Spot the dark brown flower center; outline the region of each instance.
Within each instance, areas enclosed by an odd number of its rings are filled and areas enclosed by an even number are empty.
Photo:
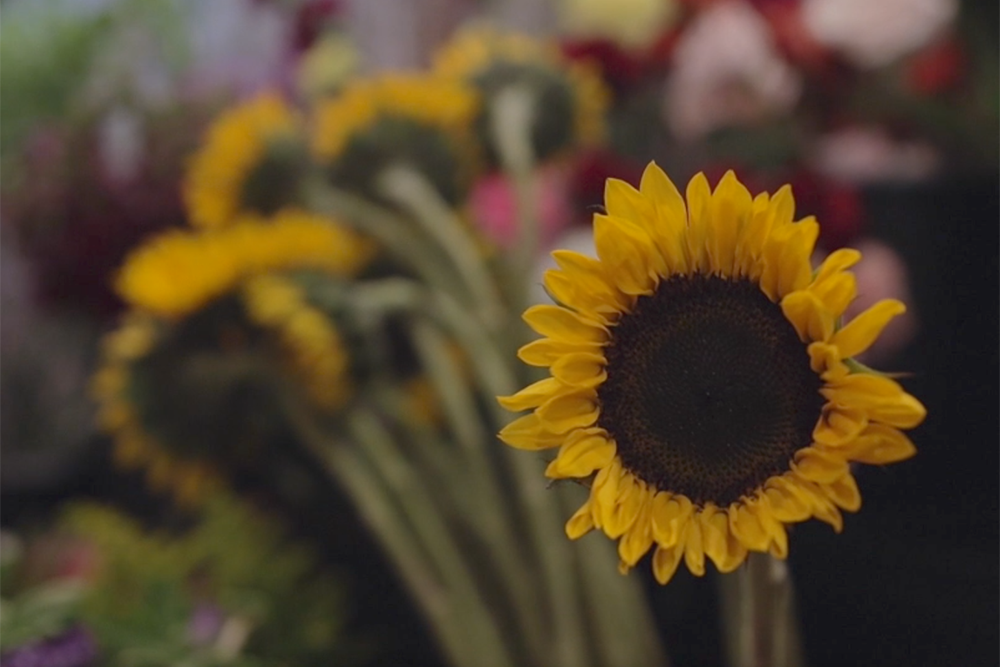
[[[811,369],[805,347],[777,304],[770,301],[753,281],[697,275],[676,277],[663,281],[651,296],[639,298],[632,312],[621,318],[606,349],[608,378],[598,391],[601,408],[599,424],[615,438],[623,465],[638,477],[662,490],[685,494],[695,503],[713,502],[722,507],[759,487],[769,477],[787,470],[794,451],[808,446],[823,403],[820,378]]]

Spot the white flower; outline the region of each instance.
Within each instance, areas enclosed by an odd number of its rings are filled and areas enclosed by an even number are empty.
[[[903,142],[892,139],[884,130],[877,127],[854,126],[826,135],[820,139],[813,153],[813,165],[816,170],[829,177],[843,181],[861,184],[875,182],[917,182],[932,175],[938,163],[938,157],[934,149],[927,145],[915,142]]]
[[[588,39],[606,39],[627,48],[643,49],[649,47],[672,23],[678,14],[679,6],[675,0],[560,0],[558,7],[560,28],[568,35]]]
[[[861,68],[873,68],[883,66],[929,43],[945,29],[955,18],[958,8],[958,0],[803,0],[803,23],[818,42],[830,48],[840,51],[851,63]]]
[[[695,140],[720,127],[751,124],[789,111],[798,101],[801,88],[800,75],[779,55],[769,25],[752,7],[742,1],[716,3],[697,16],[683,34],[675,50],[675,68],[668,81],[665,112],[668,123],[677,137],[686,140]]]

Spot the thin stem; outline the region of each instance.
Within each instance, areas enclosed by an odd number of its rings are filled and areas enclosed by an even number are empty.
[[[308,197],[313,209],[325,214],[333,216],[376,238],[390,253],[406,265],[412,267],[427,284],[450,293],[457,289],[461,290],[463,284],[458,274],[449,269],[449,265],[426,239],[415,231],[414,226],[404,219],[384,208],[348,192],[334,189],[320,182],[314,182],[308,189]]]
[[[426,618],[441,647],[452,665],[472,666],[476,664],[475,647],[470,645],[463,626],[461,618],[457,618],[449,602],[449,594],[417,545],[418,541],[391,497],[391,490],[385,487],[367,464],[348,443],[331,442],[329,436],[295,400],[285,402],[285,412],[301,443],[324,469],[348,494],[362,518],[372,531],[392,560]]]
[[[512,548],[516,541],[516,532],[511,525],[510,502],[498,485],[498,472],[490,462],[486,448],[495,436],[483,429],[482,418],[444,338],[434,326],[417,319],[412,326],[415,347],[438,393],[468,467],[464,474],[473,476],[479,502],[476,507],[465,508],[473,514],[470,523],[486,542],[510,591],[519,622],[532,655],[541,658],[544,644],[541,610],[533,592],[533,581],[537,578],[532,568],[522,562],[517,549]]]
[[[751,553],[748,562],[734,574],[719,577],[728,660],[731,667],[799,667],[803,665],[794,610],[794,591],[786,563],[765,554]]]
[[[525,278],[531,275],[539,245],[540,228],[537,211],[537,200],[533,175],[535,157],[531,137],[535,117],[537,100],[531,90],[522,86],[509,86],[494,96],[491,133],[503,169],[514,190],[518,224],[517,251],[515,258],[516,266]],[[525,283],[522,287],[522,299],[526,297],[529,287]]]
[[[458,219],[453,210],[440,196],[437,190],[420,172],[403,165],[393,165],[384,170],[378,180],[381,193],[410,211],[418,223],[433,241],[444,250],[469,292],[484,321],[491,329],[495,329],[503,320],[505,313],[496,285],[481,259],[482,252],[468,228]]]
[[[470,641],[479,654],[478,665],[515,666],[489,606],[477,584],[471,569],[474,565],[457,545],[452,532],[442,518],[442,512],[434,504],[432,498],[419,475],[415,473],[395,439],[374,413],[356,408],[348,417],[349,430],[353,438],[367,450],[369,461],[387,485],[396,491],[398,500],[425,549],[431,553],[449,585],[457,613],[461,616]]]
[[[601,657],[600,664],[609,667],[630,667],[634,665],[655,665],[667,667],[669,663],[657,638],[656,630],[648,613],[648,603],[636,575],[623,577],[612,565],[616,557],[614,543],[598,535],[578,541],[575,545],[575,551],[580,564],[580,577],[589,583],[585,589],[586,605],[594,629],[596,649]]]

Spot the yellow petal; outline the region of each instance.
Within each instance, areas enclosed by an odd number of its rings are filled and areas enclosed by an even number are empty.
[[[810,259],[814,250],[819,233],[819,223],[812,217],[808,217],[791,225],[792,233],[782,252],[782,269],[779,277],[778,288],[779,297],[804,288],[810,283],[812,271]]]
[[[758,498],[754,502],[748,503],[748,508],[757,518],[770,540],[768,551],[775,558],[783,559],[787,557],[788,549],[787,533],[782,522],[777,519],[770,503],[770,492]]]
[[[799,500],[808,506],[813,516],[831,525],[837,533],[841,533],[843,526],[843,519],[838,509],[819,486],[802,478],[800,478],[794,482],[788,484],[788,490],[797,496]]]
[[[603,527],[606,534],[612,538],[617,538],[625,534],[631,527],[637,519],[641,510],[648,500],[648,493],[644,485],[640,483],[630,474],[626,473],[622,477],[618,487],[618,496],[614,501],[612,511],[603,515]]]
[[[652,504],[652,516],[651,516],[653,536],[656,542],[662,547],[669,547],[678,544],[683,533],[684,528],[691,518],[693,507],[689,499],[683,495],[671,496],[667,493],[661,492],[655,495]]]
[[[750,512],[746,505],[738,502],[731,505],[728,511],[729,525],[731,533],[748,549],[760,552],[766,552],[770,540],[754,514]]]
[[[902,302],[894,299],[886,299],[877,303],[859,315],[846,325],[833,336],[831,343],[837,346],[844,358],[853,357],[869,348],[871,344],[875,341],[892,318],[905,312],[906,308]]]
[[[643,227],[655,218],[655,211],[652,205],[642,196],[640,192],[624,181],[614,178],[607,178],[605,185],[604,199],[607,212],[610,216],[623,218],[635,221]]]
[[[607,521],[615,510],[621,484],[624,474],[620,461],[615,457],[609,466],[601,469],[595,477],[591,487],[591,502],[592,514],[595,526],[604,529]]]
[[[602,325],[595,321],[560,306],[546,305],[536,305],[527,309],[522,316],[525,322],[533,329],[540,334],[555,340],[572,343],[604,343],[608,338],[608,332]]]
[[[770,211],[770,200],[767,193],[760,193],[753,201],[751,214],[749,219],[742,229],[737,246],[737,258],[740,265],[738,274],[754,280],[759,280],[762,270],[761,260],[764,246],[769,235],[772,218]]]
[[[659,546],[654,553],[652,566],[655,579],[659,584],[664,585],[670,581],[675,573],[679,564],[684,551],[683,546],[666,547]]]
[[[562,444],[564,436],[553,433],[545,429],[543,423],[536,413],[530,413],[511,422],[501,430],[498,436],[504,443],[516,448],[528,450],[538,450],[556,447]]]
[[[683,198],[675,186],[661,169],[651,162],[644,171],[640,185],[640,193],[655,206],[656,218],[652,227],[647,230],[651,238],[659,249],[670,274],[682,274],[688,272],[688,265],[686,243],[687,213]]]
[[[607,376],[605,371],[606,359],[602,354],[594,353],[573,353],[561,357],[552,364],[551,371],[553,375],[565,384],[584,387],[593,387],[603,382]]]
[[[816,295],[835,319],[842,316],[850,304],[857,297],[857,285],[855,275],[847,272],[836,274],[820,281],[816,281],[806,289]]]
[[[813,430],[813,437],[816,442],[831,447],[839,447],[852,443],[868,424],[868,416],[864,410],[856,410],[841,408],[824,409],[823,415]]]
[[[549,465],[545,472],[546,476],[555,479],[572,477],[583,478],[610,464],[616,452],[616,445],[609,440],[605,432],[599,429],[586,429],[572,433],[561,447],[559,454]]]
[[[598,214],[594,216],[594,239],[598,254],[607,269],[609,275],[613,277],[616,286],[621,292],[631,295],[651,294],[655,285],[650,269],[649,242],[634,236],[627,227],[622,226],[609,217]]]
[[[590,499],[574,513],[574,515],[566,522],[565,531],[569,539],[575,540],[590,532],[595,527],[593,522]]]
[[[558,393],[564,393],[572,389],[554,378],[546,378],[528,386],[511,396],[503,396],[497,397],[498,403],[507,410],[517,412],[537,407]]]
[[[660,217],[682,225],[686,225],[687,217],[685,202],[678,189],[665,173],[654,162],[650,162],[645,169],[640,182],[640,193],[645,197],[653,202],[657,209]]]
[[[846,511],[855,512],[859,510],[862,502],[860,492],[857,486],[856,481],[851,474],[847,474],[832,484],[821,486],[833,502],[838,506]]]
[[[781,307],[785,316],[793,325],[802,341],[826,341],[833,334],[834,326],[834,317],[824,306],[818,297],[808,290],[799,290],[786,295],[781,302]]]
[[[845,460],[833,454],[815,447],[808,447],[797,452],[791,466],[796,473],[807,480],[820,483],[831,483],[848,473],[848,465]]]
[[[696,576],[703,576],[705,572],[704,555],[704,548],[703,544],[701,522],[696,519],[687,522],[687,526],[685,540],[685,562],[689,570]]]
[[[820,392],[838,407],[854,408],[866,410],[870,420],[905,429],[913,428],[923,421],[926,415],[926,408],[912,396],[904,392],[898,383],[888,378],[868,373],[853,373],[841,379],[829,382]]]
[[[894,428],[880,424],[868,424],[863,433],[845,447],[845,455],[851,459],[862,463],[875,464],[893,463],[910,458],[916,454],[916,448],[907,436]]]
[[[710,211],[711,192],[709,184],[703,173],[698,173],[692,178],[687,187],[686,194],[688,213],[687,247],[691,270],[707,274],[712,270],[707,246],[707,242],[712,232],[711,228]]]
[[[535,413],[550,433],[566,433],[574,429],[589,426],[595,422],[599,413],[596,397],[592,392],[582,392],[555,396],[539,406]]]
[[[595,290],[589,290],[560,270],[550,269],[545,272],[543,279],[545,290],[553,300],[565,307],[571,308],[596,321],[606,324],[616,320],[620,307],[615,300]]]
[[[809,344],[807,349],[810,359],[810,366],[813,371],[820,374],[825,381],[829,381],[845,377],[850,371],[843,362],[838,348],[825,342],[817,341]]]
[[[720,511],[712,505],[707,505],[699,515],[701,526],[705,553],[721,572],[730,563],[729,552],[729,527],[727,514]]]
[[[708,249],[713,271],[725,276],[733,276],[737,242],[740,232],[751,212],[752,199],[748,191],[736,177],[731,169],[723,177],[712,194],[710,206],[710,216],[713,228],[708,240]]]
[[[789,479],[788,474],[774,477],[768,481],[768,487],[764,492],[769,510],[774,519],[783,523],[793,523],[806,520],[812,515],[809,505],[801,501],[797,495],[793,493],[789,487],[795,483]]]
[[[595,343],[569,343],[547,338],[543,338],[527,344],[520,348],[517,353],[517,357],[530,366],[547,367],[552,365],[565,355],[576,353],[597,353],[603,346]]]
[[[817,271],[816,278],[816,282],[820,282],[837,274],[845,270],[858,263],[861,258],[861,253],[855,249],[843,248],[835,251],[826,257]]]
[[[653,544],[650,516],[652,503],[647,495],[634,522],[621,539],[618,546],[618,553],[621,560],[629,567],[634,566],[649,550]]]

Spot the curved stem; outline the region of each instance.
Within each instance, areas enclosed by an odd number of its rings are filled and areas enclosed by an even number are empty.
[[[531,137],[535,114],[536,96],[524,86],[510,86],[498,93],[493,100],[491,135],[504,171],[515,193],[518,227],[516,267],[526,279],[531,275],[539,245],[540,227],[537,212],[537,200],[533,175],[535,157]],[[522,284],[522,299],[527,298],[528,284]]]
[[[403,165],[395,165],[385,169],[378,180],[382,194],[409,210],[424,230],[445,252],[465,284],[484,321],[492,331],[503,321],[505,313],[496,285],[480,258],[482,253],[470,231],[457,217],[435,188],[420,172]]]

